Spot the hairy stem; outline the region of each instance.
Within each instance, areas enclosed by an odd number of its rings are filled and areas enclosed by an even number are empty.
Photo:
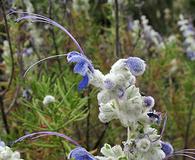
[[[127,127],[127,141],[131,140],[130,139],[130,129],[131,128]]]

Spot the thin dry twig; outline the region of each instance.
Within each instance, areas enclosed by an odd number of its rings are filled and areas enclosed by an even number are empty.
[[[96,145],[92,148],[95,149],[100,145],[100,144],[105,135],[107,130],[109,126],[109,123],[106,123],[104,129],[101,134],[99,138],[95,144]]]
[[[8,24],[6,14],[5,8],[3,0],[0,0],[0,4],[2,5],[0,5],[2,9],[3,18],[4,20],[5,26],[7,37],[8,42],[10,51],[11,65],[11,73],[7,88],[1,93],[1,95],[3,98],[5,94],[6,94],[10,87],[12,83],[14,74],[14,55],[12,47],[12,45],[10,37]]]
[[[120,55],[120,47],[119,32],[119,11],[118,4],[118,0],[115,0],[115,37],[116,35],[115,40],[115,49],[116,57],[118,58]]]
[[[12,83],[14,74],[14,59],[12,46],[9,32],[8,24],[6,14],[4,3],[4,1],[2,0],[0,0],[0,5],[2,9],[3,18],[4,20],[6,33],[10,51],[11,63],[11,74],[9,79],[7,88],[3,91],[2,92],[0,95],[0,104],[2,117],[5,129],[8,135],[10,132],[9,126],[7,121],[7,117],[5,113],[4,104],[4,97],[8,91]]]

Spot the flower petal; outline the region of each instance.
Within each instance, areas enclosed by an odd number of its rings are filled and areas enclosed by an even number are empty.
[[[94,68],[91,62],[86,56],[79,53],[80,52],[73,51],[69,53],[68,53],[67,57],[67,61],[69,62],[73,62],[78,63],[83,62],[87,64],[88,65],[88,69],[93,73],[94,72]]]
[[[82,61],[80,62],[79,62],[75,65],[74,69],[74,73],[78,73],[82,75],[82,76],[86,75],[88,68],[88,64],[86,62]]]
[[[170,143],[161,141],[161,148],[166,155],[166,156],[170,156],[169,155],[173,154],[174,150],[171,144]]]
[[[69,62],[79,62],[85,60],[85,57],[80,54],[81,53],[75,52],[70,52],[67,56],[68,63]]]
[[[84,75],[86,76],[83,76],[83,78],[81,82],[80,82],[78,86],[78,90],[81,90],[85,88],[85,86],[86,88],[89,82],[89,78],[88,75]]]
[[[81,147],[76,147],[78,148],[73,149],[70,153],[68,157],[70,160],[70,158],[74,158],[76,160],[95,160],[95,156],[94,158],[85,148]]]

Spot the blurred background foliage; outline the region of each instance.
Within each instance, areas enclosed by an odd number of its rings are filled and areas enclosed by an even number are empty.
[[[66,62],[65,57],[49,60],[42,63],[31,69],[25,78],[23,76],[24,71],[32,64],[38,60],[53,55],[67,53],[72,50],[76,50],[74,43],[63,32],[56,28],[42,23],[21,22],[16,24],[15,20],[16,16],[7,16],[7,28],[6,27],[3,14],[8,14],[11,8],[23,11],[32,12],[47,16],[61,24],[71,32],[83,48],[87,56],[92,60],[95,67],[102,70],[105,73],[109,71],[111,65],[119,58],[125,58],[129,56],[137,56],[143,58],[147,64],[147,69],[144,75],[138,78],[137,83],[144,95],[150,95],[154,97],[156,101],[155,110],[168,114],[168,119],[166,128],[163,139],[172,143],[176,150],[184,148],[195,148],[195,113],[194,109],[195,97],[195,62],[188,59],[184,53],[183,44],[183,38],[176,23],[178,22],[180,13],[190,19],[193,24],[195,23],[195,0],[97,0],[1,0],[0,25],[0,91],[1,115],[0,126],[1,130],[0,135],[1,139],[10,144],[14,140],[28,133],[45,130],[54,131],[66,134],[76,140],[83,146],[97,155],[99,150],[104,143],[115,144],[121,144],[121,140],[125,139],[127,133],[122,126],[116,121],[111,124],[103,124],[98,121],[98,107],[96,98],[97,90],[91,87],[81,92],[77,91],[77,85],[81,78],[80,76],[73,74],[71,65]],[[57,137],[47,137],[32,141],[28,140],[13,146],[22,153],[23,159],[65,159],[69,151],[74,147],[67,142]],[[165,43],[165,48],[159,50],[151,47],[143,46],[141,38],[138,36],[137,42],[128,26],[134,19],[140,19],[142,15],[146,16],[150,24],[156,31],[160,33]],[[51,95],[56,98],[56,102],[45,107],[42,102],[45,95]],[[6,28],[9,29],[10,38],[8,37]],[[174,40],[169,37],[174,35]],[[118,12],[118,22],[116,17]],[[159,132],[163,128],[159,127]],[[118,34],[116,27],[118,25]],[[12,50],[10,53],[10,44]],[[10,77],[13,81],[10,83]]]

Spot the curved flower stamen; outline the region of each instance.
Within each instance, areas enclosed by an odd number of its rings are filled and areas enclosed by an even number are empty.
[[[60,55],[61,54],[58,55],[50,56],[42,59],[38,61],[37,61],[27,68],[24,74],[23,75],[24,79],[25,78],[27,74],[33,67],[42,62],[47,60],[59,57],[63,57],[68,55],[66,54],[62,54]]]
[[[175,156],[182,156],[187,157],[191,159],[195,159],[195,157],[189,156],[191,155],[184,154],[180,153],[182,154],[174,154],[167,157],[164,159],[166,160]]]
[[[83,50],[77,41],[70,32],[61,25],[53,20],[50,19],[44,16],[36,14],[25,12],[21,12],[13,10],[9,13],[11,14],[16,13],[21,15],[21,17],[16,19],[16,22],[18,22],[22,20],[32,20],[32,22],[41,22],[49,24],[57,27],[66,33],[73,41],[74,42],[81,53],[82,54],[84,54],[84,51]],[[25,15],[26,14],[28,15]]]
[[[80,146],[76,141],[69,137],[64,134],[58,133],[59,132],[44,131],[39,131],[41,132],[36,132],[25,135],[19,138],[12,143],[14,144],[20,142],[28,138],[34,139],[33,138],[33,137],[36,138],[34,137],[35,135],[37,139],[40,135],[42,137],[45,136],[55,136],[63,138],[68,141],[77,146]]]

